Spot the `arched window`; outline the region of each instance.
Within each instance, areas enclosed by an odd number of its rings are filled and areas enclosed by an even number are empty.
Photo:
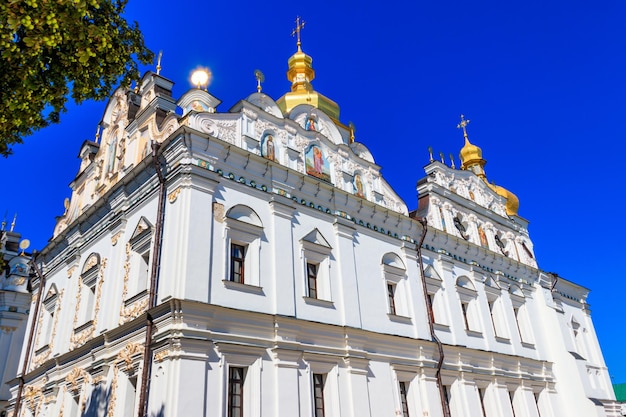
[[[301,239],[303,264],[305,282],[304,286],[305,290],[304,298],[310,300],[317,299],[319,300],[332,301],[331,285],[330,280],[330,256],[332,249],[328,242],[318,229],[314,229]]]
[[[443,280],[436,270],[432,265],[427,265],[424,271],[424,276],[426,281],[427,291],[427,296],[429,300],[433,322],[436,324],[448,325],[449,323],[446,314],[443,284]]]
[[[480,320],[477,303],[477,293],[473,283],[467,276],[461,276],[457,279],[456,284],[457,292],[459,296],[464,329],[469,332],[481,332]]]
[[[512,284],[509,288],[509,292],[513,308],[514,316],[521,342],[527,344],[533,344],[534,342],[526,305],[525,300],[525,296],[521,288],[517,284]]]
[[[260,286],[260,239],[263,232],[263,225],[260,218],[256,212],[248,206],[242,205],[236,205],[229,210],[226,215],[226,249],[227,257],[226,269],[225,283],[232,283],[256,286]]]
[[[96,295],[96,286],[100,269],[100,255],[96,253],[92,253],[87,259],[83,267],[79,280],[78,298],[77,319],[76,325],[80,328],[91,324],[94,318],[94,310]]]
[[[405,263],[401,259],[397,254],[389,252],[384,255],[381,262],[388,308],[388,313],[390,316],[410,317],[408,292],[409,294]]]

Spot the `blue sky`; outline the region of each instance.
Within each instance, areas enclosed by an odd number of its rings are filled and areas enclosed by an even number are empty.
[[[174,96],[178,97],[189,88],[189,74],[198,65],[211,67],[214,77],[209,90],[224,102],[217,110],[224,111],[255,90],[254,69],[265,72],[264,92],[277,99],[290,88],[285,75],[288,57],[295,51],[295,41],[290,35],[297,14],[307,22],[302,34],[303,50],[311,56],[317,74],[313,87],[341,105],[341,121],[356,125],[356,139],[368,146],[385,177],[412,210],[417,204],[415,185],[428,161],[428,146],[457,158],[464,139],[456,126],[461,112],[471,120],[468,130],[471,141],[483,149],[488,179],[516,193],[520,200],[520,215],[530,221],[529,231],[540,267],[592,289],[589,300],[595,325],[613,383],[626,382],[626,362],[622,358],[626,337],[623,318],[626,269],[622,232],[626,114],[626,24],[626,2],[616,0],[592,3],[579,1],[485,2],[477,5],[459,1],[419,2],[320,1],[311,3],[230,1],[206,3],[131,0],[125,16],[138,21],[151,50],[163,50],[162,74],[175,82]],[[63,201],[80,163],[77,156],[82,141],[93,138],[105,104],[89,102],[80,106],[70,105],[60,124],[41,131],[13,149],[16,155],[0,161],[0,176],[4,182],[4,196],[0,201],[0,215],[18,213],[17,230],[32,241],[32,248],[42,248],[53,231],[56,216],[63,213]]]

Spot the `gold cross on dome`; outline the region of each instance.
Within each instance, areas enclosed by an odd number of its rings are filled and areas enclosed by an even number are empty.
[[[297,37],[297,46],[300,51],[301,43],[301,31],[304,27],[305,25],[305,21],[300,18],[302,17],[298,16],[297,17],[295,21],[296,25],[295,29],[292,30],[292,37],[295,36]]]
[[[458,129],[462,129],[463,130],[464,138],[468,138],[466,127],[470,122],[470,120],[468,119],[466,120],[464,115],[462,113],[460,116],[461,121],[457,126]]]

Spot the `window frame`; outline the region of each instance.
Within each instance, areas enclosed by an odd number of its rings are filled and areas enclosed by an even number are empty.
[[[323,303],[332,303],[333,301],[330,277],[330,260],[332,248],[323,236],[318,229],[314,229],[300,240],[302,264],[301,268],[302,274],[303,296],[306,301],[311,301],[318,300]],[[316,297],[310,297],[309,292],[308,264],[313,264],[317,265],[316,287]]]
[[[247,367],[237,366],[228,366],[227,401],[227,417],[243,417],[245,408],[244,405],[244,396],[245,382],[247,371]],[[234,405],[234,397],[239,397],[239,405]],[[240,377],[234,377],[234,371],[240,371],[241,373]],[[234,387],[238,387],[239,393],[233,393]],[[238,409],[238,413],[234,412]]]
[[[312,393],[313,401],[314,417],[325,417],[326,411],[324,396],[325,385],[326,385],[327,374],[323,373],[312,373],[312,387],[313,389]],[[321,400],[321,406],[320,408],[318,400]],[[321,378],[321,382],[317,381]]]
[[[223,281],[225,285],[232,284],[245,286],[260,287],[261,237],[264,233],[259,219],[259,225],[226,216],[225,220],[225,264],[224,266],[225,272]],[[244,273],[243,282],[239,282],[231,280],[233,274],[232,267],[232,245],[236,245],[244,247]],[[243,206],[251,211],[257,219],[256,213],[247,207]]]

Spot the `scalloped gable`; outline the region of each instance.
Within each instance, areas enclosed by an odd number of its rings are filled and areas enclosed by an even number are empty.
[[[487,183],[478,177],[470,171],[449,169],[439,162],[435,162],[426,167],[427,181],[432,182],[462,197],[490,210],[503,217],[508,218],[505,205],[506,203],[505,199],[492,190]]]
[[[202,112],[208,112],[212,113],[215,112],[217,107],[221,104],[221,100],[212,95],[208,91],[195,88],[189,90],[184,94],[181,97],[176,103],[183,111],[183,116],[191,111]]]
[[[276,103],[271,97],[266,94],[258,92],[252,94],[244,100],[248,102],[259,108],[265,112],[274,116],[278,118],[283,119],[284,117],[282,112]],[[231,111],[235,111],[239,110],[236,105]]]

